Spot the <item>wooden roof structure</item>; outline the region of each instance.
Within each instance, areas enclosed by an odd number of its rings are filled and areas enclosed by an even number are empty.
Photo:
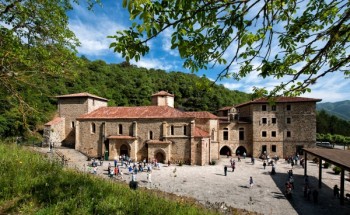
[[[345,171],[350,171],[350,150],[345,150],[325,148],[304,148],[305,156],[305,160],[307,160],[307,154],[310,154],[319,158],[319,188],[323,187],[322,186],[322,160],[326,161],[341,168],[340,187],[340,204],[344,206],[344,189],[345,175]],[[304,173],[305,177],[307,174],[307,162],[305,162]]]

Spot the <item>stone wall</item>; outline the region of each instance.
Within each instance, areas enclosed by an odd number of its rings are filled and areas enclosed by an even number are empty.
[[[61,146],[61,142],[64,140],[65,136],[65,122],[63,118],[61,121],[55,124],[49,126],[45,126],[44,131],[44,143],[48,145],[50,144],[54,144],[55,147],[60,146]]]
[[[261,108],[262,104],[252,104],[253,114],[252,118],[253,120],[253,128],[254,156],[259,156],[262,152],[262,146],[266,144],[267,154],[275,154],[281,157],[283,157],[296,152],[296,146],[302,142],[311,143],[316,141],[316,123],[315,102],[297,102],[295,103],[277,103],[275,112],[271,108],[271,106],[267,105],[267,111],[262,111]],[[276,152],[272,152],[272,146],[276,145]],[[287,110],[286,106],[290,104],[291,110]],[[276,123],[273,123],[273,118],[276,118]],[[264,124],[264,117],[266,122]],[[265,133],[265,138],[263,135]]]
[[[63,145],[68,146],[74,147],[76,139],[75,134],[76,130],[75,128],[77,123],[76,119],[83,114],[85,114],[97,109],[100,107],[107,107],[107,102],[93,98],[85,97],[66,97],[64,98],[59,98],[58,102],[58,106],[59,116],[65,118],[65,137],[63,141]]]

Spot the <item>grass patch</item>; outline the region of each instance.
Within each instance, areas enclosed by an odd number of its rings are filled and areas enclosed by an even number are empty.
[[[60,164],[50,157],[26,150],[20,146],[0,143],[0,214],[106,214],[201,214],[218,214],[217,212],[208,210],[192,202],[185,201],[180,199],[170,200],[159,193],[142,189],[132,190],[126,184],[116,183],[84,173],[81,173],[74,170],[62,168]]]

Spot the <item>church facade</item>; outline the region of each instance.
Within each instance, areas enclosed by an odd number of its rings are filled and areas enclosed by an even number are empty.
[[[181,162],[194,165],[205,165],[214,160],[218,160],[221,155],[246,153],[253,156],[258,157],[262,152],[283,157],[294,154],[302,148],[313,146],[316,141],[316,103],[320,99],[315,99],[295,97],[279,97],[272,103],[266,99],[260,99],[218,110],[217,115],[205,111],[199,112],[184,112],[174,108],[174,95],[164,91],[160,91],[151,96],[152,105],[136,107],[107,107],[107,99],[87,93],[82,93],[57,96],[58,104],[58,112],[56,117],[45,125],[44,137],[47,144],[62,145],[73,147],[77,150],[91,157],[103,157],[107,152],[108,158],[112,160],[124,154],[137,161],[156,159],[161,162]]]

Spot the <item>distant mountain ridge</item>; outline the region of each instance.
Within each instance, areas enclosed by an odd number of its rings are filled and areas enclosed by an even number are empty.
[[[346,101],[342,101],[331,103],[333,102],[318,103],[316,107],[317,110],[319,111],[323,109],[324,110],[329,114],[334,115],[340,118],[345,120],[350,121],[350,100],[344,100]]]

